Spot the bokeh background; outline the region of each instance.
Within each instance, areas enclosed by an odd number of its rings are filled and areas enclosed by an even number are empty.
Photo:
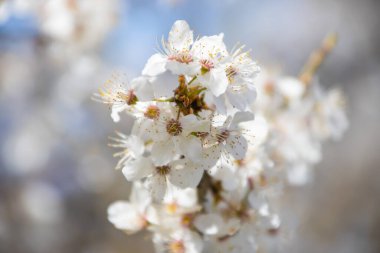
[[[265,0],[5,0],[0,0],[0,252],[25,253],[77,252],[82,253],[118,253],[153,252],[148,233],[126,236],[107,222],[106,211],[108,204],[117,199],[127,199],[129,187],[121,173],[113,170],[117,160],[112,157],[113,150],[106,145],[115,130],[128,131],[131,120],[125,119],[116,125],[111,121],[108,108],[91,100],[91,96],[114,71],[124,72],[131,79],[139,74],[149,56],[154,53],[161,36],[167,34],[175,19],[186,19],[197,34],[208,35],[224,32],[227,45],[231,48],[238,41],[253,49],[253,56],[263,66],[278,70],[287,75],[297,75],[311,52],[328,32],[334,31],[339,33],[339,43],[317,74],[324,87],[339,86],[347,95],[350,126],[342,141],[324,145],[324,161],[316,166],[312,183],[302,187],[287,187],[279,205],[285,224],[294,229],[283,231],[282,242],[273,248],[273,252],[332,252],[337,253],[380,252],[380,95],[380,2],[376,0]]]

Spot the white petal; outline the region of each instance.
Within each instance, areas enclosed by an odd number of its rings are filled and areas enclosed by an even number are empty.
[[[151,193],[154,200],[158,201],[162,201],[164,198],[166,193],[167,187],[167,180],[165,176],[162,176],[158,174],[148,178],[147,179],[145,182],[147,187]]]
[[[233,107],[237,109],[243,111],[250,107],[254,101],[256,97],[256,91],[254,90],[247,90],[243,92],[231,91],[230,89],[228,93],[227,91],[227,96],[230,103]]]
[[[190,188],[185,188],[187,189],[183,189],[177,190],[174,198],[176,203],[178,203],[180,206],[189,208],[194,207],[197,203],[197,193],[196,189]]]
[[[241,182],[239,182],[239,177],[237,177],[235,173],[236,171],[235,167],[230,163],[221,158],[214,167],[213,167],[209,170],[209,174],[215,179],[222,181],[223,187],[225,189],[228,191],[231,191],[237,188]]]
[[[145,217],[147,221],[151,224],[156,224],[156,225],[160,223],[161,219],[160,212],[162,210],[157,210],[156,206],[154,205],[149,205],[145,211]]]
[[[226,146],[225,146],[227,151],[237,160],[239,160],[244,159],[247,151],[247,147],[248,147],[247,141],[244,137],[240,135],[235,135],[237,136],[230,136],[227,140]]]
[[[192,162],[188,161],[181,161],[178,163],[173,165],[169,175],[169,181],[174,185],[181,188],[195,188],[199,183],[203,175],[204,171],[203,169],[193,164]]]
[[[192,54],[194,54],[197,58],[202,59],[210,59],[216,58],[220,56],[225,56],[228,54],[226,48],[226,47],[223,41],[224,34],[222,32],[221,34],[212,36],[204,36],[198,40],[194,42],[193,46],[191,50]]]
[[[122,171],[124,175],[128,181],[133,181],[141,179],[153,173],[154,168],[149,158],[141,157],[138,159],[132,160],[127,162],[124,167]]]
[[[226,90],[228,86],[228,79],[225,72],[223,68],[214,68],[216,69],[211,69],[210,74],[209,84],[204,84],[210,89],[213,94],[214,95],[218,97],[219,96],[223,94]]]
[[[229,128],[236,129],[239,123],[244,122],[250,121],[254,120],[254,114],[251,112],[248,111],[244,112],[236,112],[233,117]]]
[[[203,248],[203,241],[199,234],[194,232],[187,232],[184,237],[184,239],[185,249],[186,253],[197,253],[202,252]]]
[[[215,145],[210,147],[202,149],[202,157],[199,161],[198,163],[203,166],[204,169],[208,169],[212,167],[216,164],[219,159],[221,155],[222,149],[222,145]]]
[[[166,71],[166,68],[165,68],[167,60],[163,55],[159,54],[155,54],[149,58],[142,72],[143,75],[151,76],[155,76],[160,74]]]
[[[135,181],[132,186],[132,189],[130,195],[130,201],[139,207],[139,211],[142,212],[143,212],[150,203],[151,201],[150,193],[143,184],[139,181]]]
[[[119,229],[124,230],[129,233],[133,233],[137,232],[143,228],[145,224],[145,222],[141,214],[136,210],[135,206],[128,202],[122,201],[117,201],[109,206],[108,211],[107,209],[108,215],[108,219],[115,227]]]
[[[223,219],[219,216],[221,215],[213,214],[203,214],[205,215],[200,215],[195,219],[194,224],[197,229],[203,233],[207,235],[215,235],[221,232],[221,229],[223,225]]]
[[[288,168],[287,173],[287,178],[290,184],[293,185],[300,186],[304,185],[310,181],[312,171],[309,167],[302,163],[298,163],[300,164],[296,164]]]
[[[163,142],[155,142],[152,147],[151,153],[151,157],[154,164],[157,166],[167,165],[169,162],[173,160],[176,155],[178,155],[178,153],[175,146],[173,141],[165,141]]]
[[[127,145],[128,151],[132,152],[135,158],[143,155],[145,148],[144,142],[137,136],[135,135],[130,135],[127,140]]]
[[[178,85],[178,77],[174,75],[171,72],[167,71],[152,79],[152,81],[151,81],[155,97],[157,98],[164,97],[169,98],[174,96],[174,91]]]
[[[194,162],[199,161],[200,158],[201,160],[202,154],[202,145],[200,140],[199,139],[199,138],[193,136],[189,136],[191,137],[184,138],[179,142],[179,146],[183,154],[192,161]]]
[[[180,118],[180,120],[179,120],[183,129],[183,135],[186,136],[193,132],[206,132],[209,130],[210,126],[210,125],[209,121],[205,120],[201,120],[196,117],[195,115],[191,114],[185,116]]]
[[[194,75],[199,72],[200,68],[200,66],[197,62],[183,63],[173,60],[168,60],[166,64],[166,68],[171,71],[172,74],[177,75],[187,75],[191,76]]]
[[[283,95],[291,100],[298,99],[304,94],[304,91],[306,86],[298,79],[291,77],[286,77],[279,79],[277,83],[277,86]]]
[[[112,118],[114,122],[119,122],[120,120],[120,118],[119,113],[120,113],[125,110],[128,106],[127,104],[122,104],[124,105],[113,105],[112,107],[111,118]]]
[[[210,102],[206,101],[208,104],[215,104],[216,110],[219,114],[227,115],[227,109],[226,105],[225,96],[221,95],[223,96],[216,97],[212,96],[214,99],[213,98],[213,103],[208,103]],[[206,96],[207,98],[207,95]]]
[[[170,32],[169,33],[168,41],[171,46],[175,49],[179,51],[189,49],[190,46],[193,42],[193,31],[191,31],[189,26],[186,21],[182,20],[177,20],[173,25]]]
[[[139,101],[152,101],[154,98],[153,89],[152,85],[146,77],[139,77],[132,80],[131,85]]]
[[[150,140],[151,138],[151,131],[153,127],[153,124],[154,122],[148,119],[144,118],[140,118],[135,121],[133,126],[132,129],[131,133],[138,136],[144,141]]]
[[[255,116],[255,120],[241,123],[240,125],[243,129],[247,129],[251,130],[253,134],[250,136],[245,135],[248,137],[248,141],[257,147],[264,143],[267,139],[269,134],[269,126],[267,120],[262,115],[258,114],[256,115]]]

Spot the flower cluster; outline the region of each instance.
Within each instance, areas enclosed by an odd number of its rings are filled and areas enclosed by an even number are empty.
[[[299,185],[305,184],[310,178],[311,166],[321,160],[321,146],[322,142],[330,139],[336,140],[340,138],[349,125],[345,113],[345,100],[340,90],[336,89],[329,91],[324,90],[317,81],[307,85],[294,77],[275,77],[263,72],[257,83],[257,88],[260,95],[255,104],[255,111],[257,120],[261,119],[265,119],[270,135],[268,138],[271,148],[267,149],[267,153],[275,164],[277,169],[282,171],[290,184]]]
[[[252,252],[264,246],[266,238],[276,234],[280,226],[280,219],[270,203],[271,197],[279,191],[281,184],[285,181],[283,176],[295,172],[295,167],[311,165],[319,156],[319,146],[321,141],[340,134],[347,127],[340,96],[335,92],[325,94],[320,88],[306,85],[294,78],[273,78],[263,73],[258,79],[259,68],[242,46],[228,52],[223,41],[223,34],[200,37],[194,40],[194,35],[185,21],[175,21],[166,41],[162,41],[162,50],[148,60],[140,76],[128,83],[116,77],[107,82],[97,95],[97,99],[111,107],[113,121],[119,121],[121,113],[125,112],[134,117],[134,125],[129,135],[119,134],[112,145],[122,150],[117,154],[120,158],[118,165],[127,180],[134,183],[129,201],[117,201],[108,208],[108,218],[117,228],[131,234],[146,228],[153,232],[153,241],[157,252],[185,253],[208,252]],[[261,95],[258,103],[253,104],[256,97],[256,85]]]
[[[105,40],[106,36],[114,26],[118,18],[118,9],[120,5],[120,0],[84,0],[80,1],[64,0],[56,0],[54,1],[42,1],[37,11],[42,12],[38,16],[41,32],[45,39],[49,44],[51,53],[57,55],[57,59],[64,58],[74,58],[80,53],[84,54],[96,50],[101,44]]]

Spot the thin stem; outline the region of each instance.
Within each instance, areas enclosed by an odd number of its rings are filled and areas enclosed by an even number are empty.
[[[191,81],[187,84],[190,85],[197,79],[197,76],[195,76],[190,80]]]
[[[311,54],[307,62],[304,67],[299,76],[299,79],[306,85],[304,86],[309,86],[316,72],[320,67],[325,60],[328,54],[333,50],[336,45],[337,41],[337,37],[338,38],[336,33],[332,33],[332,34],[327,35],[325,39],[323,41],[321,46]]]

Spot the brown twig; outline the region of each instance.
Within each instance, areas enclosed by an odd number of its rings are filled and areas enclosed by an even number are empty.
[[[333,50],[336,45],[338,37],[336,33],[331,33],[326,36],[326,37],[323,41],[321,47],[314,51],[310,56],[299,76],[299,79],[307,86],[310,84],[316,72],[324,61],[329,53]]]

